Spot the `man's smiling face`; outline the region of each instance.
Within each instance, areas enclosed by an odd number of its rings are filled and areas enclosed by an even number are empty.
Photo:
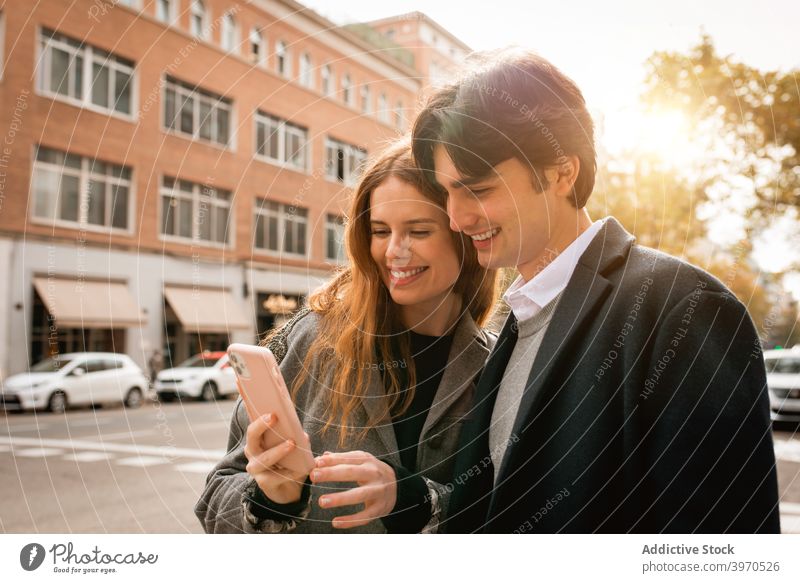
[[[461,176],[444,146],[437,145],[434,151],[434,169],[437,182],[448,191],[447,208],[451,229],[463,232],[472,238],[481,265],[487,268],[516,267],[526,276],[542,258],[548,256],[548,250],[557,247],[555,241],[560,232],[570,225],[573,230],[576,210],[565,197],[556,195],[554,180],[558,179],[556,169],[546,170],[550,185],[541,192],[537,192],[531,171],[515,158],[498,163],[488,176],[478,181],[469,180]]]

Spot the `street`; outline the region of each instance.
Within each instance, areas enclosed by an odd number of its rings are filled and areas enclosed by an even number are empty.
[[[0,532],[7,533],[203,533],[202,529],[193,512],[193,507],[202,490],[207,473],[224,453],[230,417],[235,400],[223,400],[210,403],[185,402],[161,403],[147,401],[140,409],[108,408],[71,410],[66,415],[36,414],[0,414]],[[784,533],[800,533],[800,439],[797,426],[782,424],[774,433],[781,498],[782,529]]]

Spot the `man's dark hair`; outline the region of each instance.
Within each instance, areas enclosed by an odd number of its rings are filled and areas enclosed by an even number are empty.
[[[535,189],[540,192],[548,186],[542,169],[563,163],[566,156],[577,156],[581,163],[572,199],[576,208],[582,208],[593,190],[596,171],[596,155],[594,143],[594,126],[581,91],[574,82],[548,61],[533,53],[507,50],[497,53],[475,54],[476,65],[455,82],[441,88],[432,95],[417,118],[413,128],[413,151],[416,162],[433,182],[433,153],[436,145],[443,145],[460,174],[467,179],[478,180],[486,177],[498,163],[515,158],[531,169]]]

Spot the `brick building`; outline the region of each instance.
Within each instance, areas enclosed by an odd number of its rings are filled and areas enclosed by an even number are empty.
[[[50,353],[101,349],[127,353],[143,366],[154,349],[163,349],[167,366],[203,349],[222,349],[231,341],[251,342],[300,303],[342,260],[341,240],[344,204],[364,160],[387,140],[405,131],[428,79],[411,51],[388,52],[290,0],[178,0],[74,1],[44,0],[35,3],[9,2],[0,9],[0,126],[4,133],[0,147],[0,273],[5,276],[0,288],[0,374],[18,373]]]

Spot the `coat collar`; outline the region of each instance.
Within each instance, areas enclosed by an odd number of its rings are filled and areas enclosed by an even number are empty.
[[[428,431],[446,414],[449,409],[469,387],[482,368],[491,350],[485,343],[483,334],[468,312],[461,317],[456,327],[445,370],[422,430],[420,437],[420,442]],[[386,396],[381,376],[378,372],[373,371],[370,375],[370,380],[362,402],[367,414],[369,424],[374,428],[386,449],[389,459],[399,464],[400,460],[396,438],[391,418],[382,417],[383,410],[382,399]]]

